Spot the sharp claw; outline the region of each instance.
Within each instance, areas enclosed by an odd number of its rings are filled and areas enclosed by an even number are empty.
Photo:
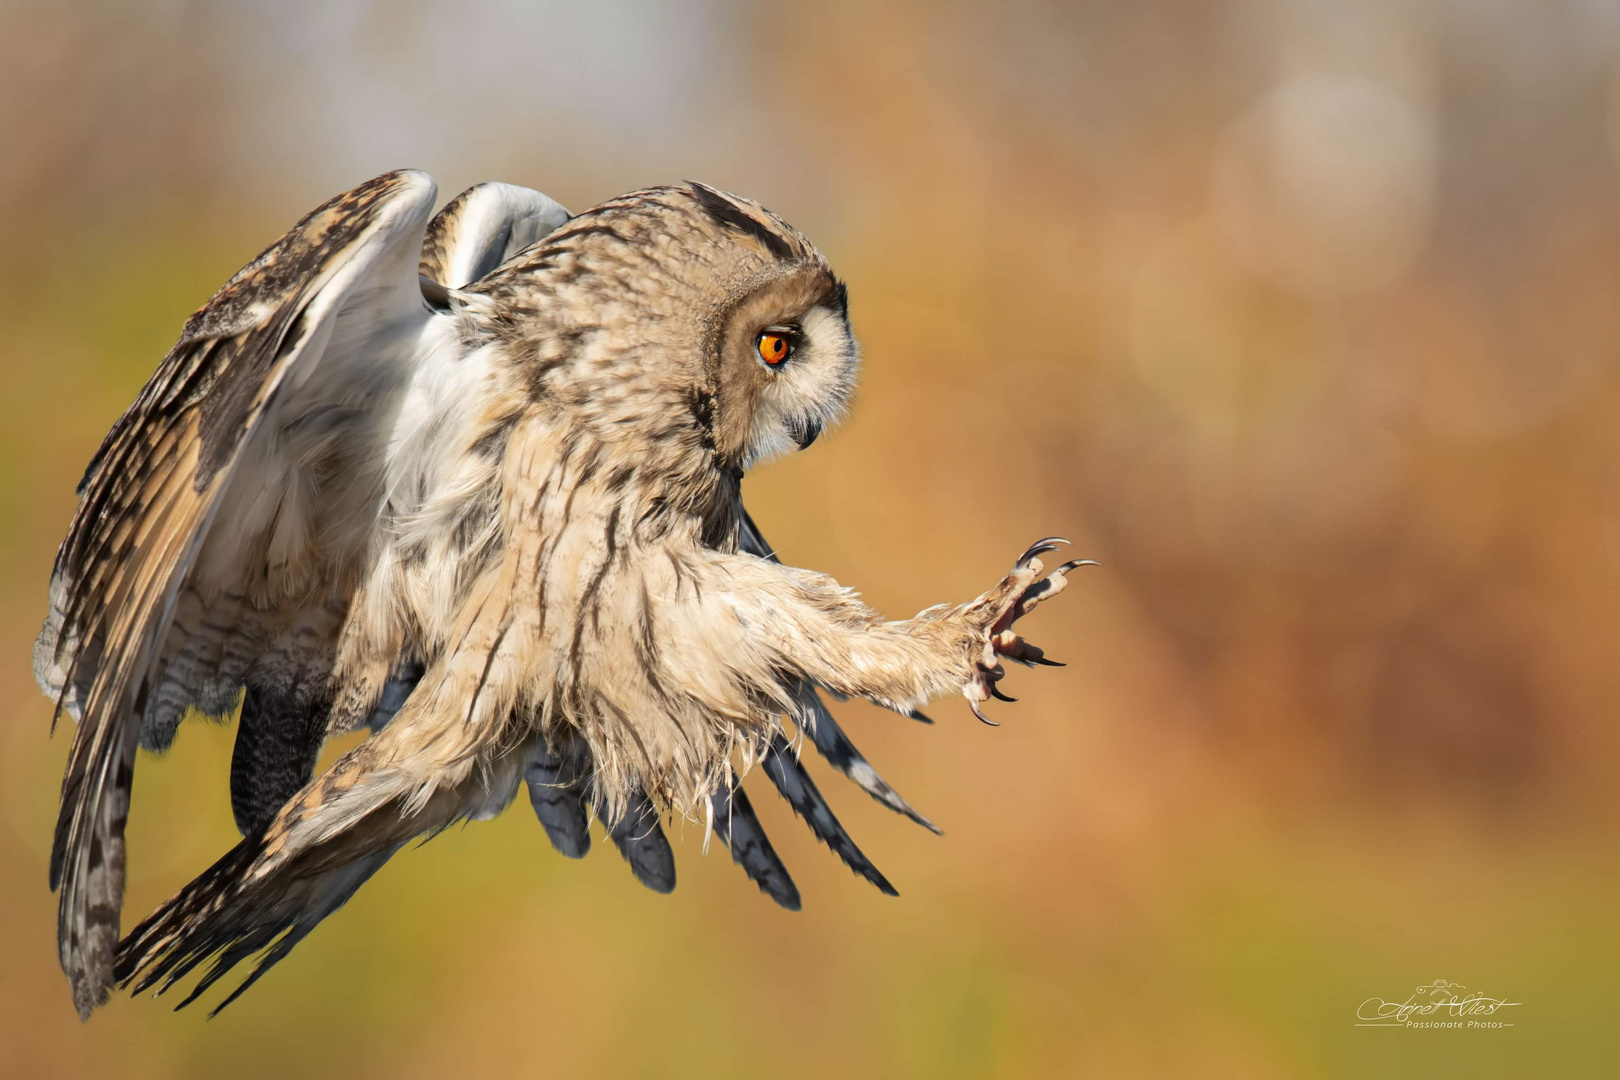
[[[1053,573],[1063,574],[1071,571],[1078,567],[1086,565],[1091,565],[1095,566],[1100,565],[1096,560],[1090,559],[1081,559],[1068,562],[1057,568]]]
[[[970,700],[970,707],[977,718],[984,724],[990,726],[1000,726],[999,723],[989,720],[981,710],[978,702]]]
[[[1024,567],[1031,559],[1040,554],[1056,550],[1057,546],[1069,544],[1068,540],[1058,537],[1046,537],[1030,546],[1017,561],[1016,565]]]
[[[930,717],[919,710],[913,710],[906,715],[911,719],[926,724],[933,724],[934,722]]]
[[[993,683],[990,687],[990,692],[993,697],[998,700],[1010,703],[1014,703],[1018,700],[1001,692]]]
[[[1065,663],[1052,660],[1044,657],[1038,657],[1033,659],[1033,663],[1047,666],[1066,667]]]

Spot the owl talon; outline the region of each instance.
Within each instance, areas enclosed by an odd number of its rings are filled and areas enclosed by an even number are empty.
[[[1066,574],[1081,565],[1098,565],[1095,560],[1084,559],[1070,561],[1055,569],[1052,573],[1027,587],[1013,606],[1013,621],[1027,614],[1039,603],[1062,591],[1067,584]]]
[[[1046,658],[1042,649],[1025,641],[1011,626],[1041,603],[1062,591],[1068,583],[1065,575],[1083,565],[1097,565],[1094,559],[1079,559],[1066,562],[1042,577],[1044,568],[1039,556],[1070,542],[1060,537],[1046,537],[1029,546],[1001,582],[967,609],[981,637],[978,646],[982,650],[974,661],[975,676],[963,689],[976,717],[989,726],[1001,726],[984,716],[981,703],[988,698],[1009,702],[1018,700],[1001,691],[997,684],[1005,675],[1005,668],[997,658],[1007,659],[1027,667],[1043,666],[1064,667],[1064,663]]]
[[[1003,632],[994,639],[993,645],[997,653],[1026,667],[1033,667],[1044,655],[1043,650],[1024,640],[1010,630]]]
[[[1030,562],[1038,555],[1057,550],[1058,545],[1066,545],[1070,543],[1067,539],[1056,537],[1049,537],[1038,541],[1031,545],[1020,557],[1015,564],[1016,567],[1023,568],[1029,566]]]

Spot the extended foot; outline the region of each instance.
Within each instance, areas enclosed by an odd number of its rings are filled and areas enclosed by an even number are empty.
[[[1066,574],[1082,565],[1096,565],[1095,560],[1083,559],[1066,562],[1043,578],[1044,565],[1037,556],[1055,550],[1068,540],[1051,537],[1032,544],[1018,560],[1011,572],[994,588],[968,606],[965,615],[983,630],[983,647],[974,662],[974,674],[964,686],[963,693],[978,719],[992,726],[998,726],[984,715],[980,704],[991,697],[1008,702],[1016,700],[1002,693],[996,685],[1006,673],[999,659],[1003,657],[1026,666],[1064,666],[1045,657],[1040,648],[1024,640],[1010,627],[1041,603],[1061,592],[1067,585]]]

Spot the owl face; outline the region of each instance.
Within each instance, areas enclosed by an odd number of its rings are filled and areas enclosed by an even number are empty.
[[[647,424],[648,415],[661,408],[692,436],[680,441],[730,473],[810,443],[848,409],[859,354],[847,318],[846,290],[811,241],[757,203],[696,183],[636,191],[584,212],[469,289],[490,299],[501,316],[466,328],[472,338],[490,328],[504,336],[513,356],[532,356],[532,370],[545,379],[543,397],[569,409],[580,422],[619,441],[648,430],[666,445],[668,426]]]
[[[844,286],[821,263],[790,267],[750,291],[733,308],[719,337],[720,387],[716,433],[721,455],[745,467],[792,450],[808,447],[825,428],[843,417],[853,391],[859,353],[848,320]]]

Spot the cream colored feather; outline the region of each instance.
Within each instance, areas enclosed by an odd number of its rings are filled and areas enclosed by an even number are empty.
[[[201,990],[243,959],[262,953],[251,983],[410,839],[502,810],[528,776],[536,809],[564,850],[581,855],[584,806],[595,806],[642,881],[665,892],[675,883],[668,847],[650,807],[710,822],[761,887],[789,907],[799,898],[737,783],[757,761],[822,839],[864,877],[893,891],[848,838],[798,761],[784,759],[791,721],[836,765],[886,804],[930,825],[875,775],[820,705],[814,685],[907,712],[938,695],[963,692],[977,714],[1003,672],[998,659],[1045,662],[1010,624],[1063,587],[1070,562],[1043,579],[1036,544],[998,585],[972,601],[889,622],[829,577],[775,562],[741,507],[742,470],[759,459],[807,445],[847,407],[858,361],[841,284],[811,242],[756,204],[695,184],[634,192],[573,218],[539,194],[496,184],[472,189],[429,223],[433,183],[419,173],[384,175],[318,209],[205,305],[99,455],[52,581],[52,611],[35,653],[39,681],[80,721],[57,834],[64,960],[81,1014],[102,1001],[112,980],[165,986],[212,957]],[[122,888],[122,832],[136,737],[161,748],[189,706],[220,713],[243,701],[231,791],[244,842],[136,929],[111,958]],[[323,738],[366,724],[375,732],[318,777],[309,774]]]

